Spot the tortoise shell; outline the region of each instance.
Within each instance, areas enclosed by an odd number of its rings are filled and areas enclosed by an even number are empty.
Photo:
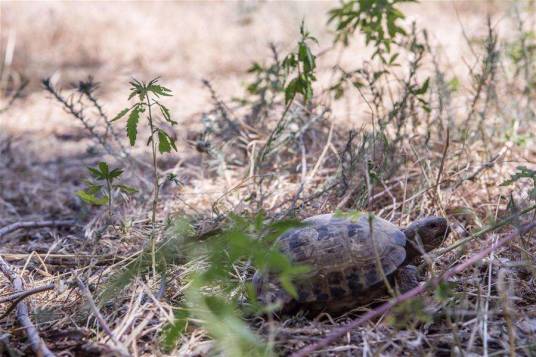
[[[300,304],[320,304],[329,309],[330,305],[347,304],[344,302],[367,302],[376,296],[370,291],[384,288],[383,277],[391,275],[406,260],[406,236],[401,230],[388,221],[374,216],[370,222],[367,214],[354,219],[338,217],[328,214],[309,218],[303,221],[310,224],[304,227],[289,230],[278,238],[277,243],[282,251],[290,258],[292,262],[309,266],[310,270],[304,277],[294,282],[298,295],[297,299],[292,299],[278,286],[271,282],[272,287],[266,287],[267,283],[258,272],[252,281],[261,297],[271,288],[273,294],[287,304],[292,300]]]

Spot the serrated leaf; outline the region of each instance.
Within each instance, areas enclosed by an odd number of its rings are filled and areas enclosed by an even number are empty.
[[[133,90],[130,94],[128,98],[128,100],[130,100],[135,96],[140,94],[141,92],[137,90]]]
[[[147,88],[147,90],[153,92],[157,97],[160,96],[172,96],[171,91],[171,90],[167,88],[157,84],[149,84]]]
[[[123,171],[122,169],[118,168],[116,168],[111,171],[108,176],[111,179],[113,179],[118,177],[122,175]]]
[[[112,122],[116,121],[120,119],[129,112],[131,108],[125,108],[114,117],[111,121]]]
[[[89,167],[88,166],[88,170],[93,177],[98,180],[102,180],[106,179],[106,178],[102,172],[95,168]]]
[[[299,59],[303,64],[303,68],[305,73],[311,72],[314,68],[315,66],[314,57],[306,44],[302,42],[302,43],[299,44],[298,54],[299,52]]]
[[[127,135],[129,139],[131,147],[132,146],[134,146],[136,141],[137,133],[137,127],[139,119],[139,106],[136,106],[131,112],[128,119],[127,124]]]
[[[98,194],[102,190],[103,186],[101,185],[97,185],[91,182],[86,182],[87,188],[86,186],[85,192],[89,194],[94,195]]]
[[[130,186],[129,186],[122,184],[115,184],[117,185],[113,185],[113,187],[118,189],[122,192],[129,194],[137,193],[138,191],[138,190]]]
[[[168,108],[163,105],[159,103],[157,103],[159,106],[161,112],[165,120],[170,121],[171,121],[170,112]]]
[[[176,151],[177,151],[177,149],[174,141],[165,131],[161,130],[158,131],[159,148],[159,152],[162,153],[170,152],[172,148]]]
[[[99,168],[101,173],[105,178],[109,178],[109,167],[107,163],[105,162],[99,162],[98,165]]]
[[[77,192],[76,191],[77,196],[81,198],[84,202],[95,205],[104,205],[108,203],[108,197],[106,196],[99,198],[94,195],[82,190],[81,190]]]

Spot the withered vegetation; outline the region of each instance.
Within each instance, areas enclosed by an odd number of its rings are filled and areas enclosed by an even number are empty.
[[[536,123],[535,108],[536,62],[535,7],[529,2],[488,5],[488,17],[470,3],[407,5],[388,0],[389,7],[355,12],[351,2],[315,5],[306,11],[302,25],[288,14],[301,6],[294,4],[216,4],[209,32],[222,35],[221,43],[206,36],[192,18],[202,21],[209,4],[132,5],[140,17],[147,11],[152,21],[170,13],[191,15],[186,21],[197,43],[169,35],[174,27],[145,24],[156,36],[145,35],[143,25],[127,34],[123,23],[114,23],[109,33],[125,43],[118,63],[105,64],[97,52],[111,49],[102,29],[82,29],[61,14],[74,10],[74,18],[109,16],[123,11],[111,5],[29,5],[1,4],[14,12],[2,20],[2,55],[0,74],[0,265],[11,274],[0,275],[0,354],[25,355],[39,348],[20,327],[20,301],[25,301],[32,321],[47,347],[56,355],[288,355],[325,338],[331,332],[379,305],[361,306],[339,317],[331,315],[279,317],[252,302],[249,282],[256,267],[277,265],[284,284],[300,272],[275,253],[265,260],[257,254],[273,236],[296,223],[292,220],[337,210],[372,212],[402,227],[425,215],[447,216],[453,232],[440,249],[425,255],[419,268],[422,281],[429,281],[536,219]],[[392,311],[358,326],[317,353],[321,355],[534,355],[536,351],[536,232],[529,231],[416,297],[397,305]],[[113,118],[125,107],[130,77],[151,80],[155,72],[175,96],[164,95],[152,115],[163,120],[157,131],[145,124],[142,110],[137,129],[138,143],[132,147],[132,125]],[[43,42],[79,41],[86,30],[91,41],[86,59],[68,49],[61,61],[47,53],[42,64],[33,64],[39,46],[20,22],[30,13],[49,10],[56,21],[56,34],[43,32]],[[87,167],[107,167],[121,167],[120,182],[97,191],[87,181]],[[385,33],[380,34],[371,16],[387,10]],[[157,56],[157,38],[181,44]],[[426,13],[443,12],[447,24],[430,22]],[[242,47],[253,38],[263,43],[250,48],[261,51],[253,56]],[[279,30],[265,38],[267,17]],[[80,190],[102,196],[81,200]],[[178,63],[168,58],[182,54],[189,59]],[[141,50],[127,42],[132,37],[139,39]],[[18,59],[19,47],[32,55]],[[11,285],[18,276],[25,288]],[[126,24],[138,19],[125,13]],[[128,73],[117,74],[123,65]]]

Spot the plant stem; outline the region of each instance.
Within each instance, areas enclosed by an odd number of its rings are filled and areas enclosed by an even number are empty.
[[[153,275],[156,276],[156,265],[155,242],[156,218],[156,210],[158,201],[159,189],[159,181],[157,164],[156,141],[154,135],[154,127],[152,117],[150,100],[147,92],[146,97],[148,109],[148,118],[151,132],[152,154],[153,159],[154,179],[154,196],[152,208],[152,230],[150,238],[151,250],[151,255]]]
[[[109,218],[111,221],[112,213],[112,189],[110,179],[106,179],[107,188],[108,194],[108,212]]]
[[[156,142],[154,136],[154,128],[151,110],[151,106],[148,93],[146,97],[148,109],[148,117],[151,133],[152,152],[154,175],[154,196],[152,210],[152,218],[151,220],[154,230],[156,221],[156,210],[158,201],[159,189],[159,182],[158,184],[159,179],[158,174],[157,163]]]

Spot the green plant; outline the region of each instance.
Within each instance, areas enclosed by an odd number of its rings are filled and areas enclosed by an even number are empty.
[[[246,272],[245,267],[249,265],[253,268],[274,276],[291,295],[296,296],[292,281],[308,270],[305,266],[292,264],[285,255],[278,250],[274,240],[288,229],[303,225],[297,221],[291,220],[270,222],[261,211],[253,217],[247,217],[230,214],[229,221],[225,227],[209,238],[201,242],[197,239],[183,239],[182,251],[189,256],[187,261],[194,262],[204,260],[203,269],[193,269],[188,278],[188,287],[185,291],[185,301],[177,310],[175,321],[164,329],[162,340],[166,348],[172,348],[187,326],[190,319],[199,322],[216,341],[218,348],[226,355],[240,356],[270,354],[271,346],[265,344],[261,338],[255,334],[243,320],[245,315],[268,313],[275,307],[258,305],[252,284],[237,276]],[[181,218],[177,227],[184,232],[183,225],[185,220]],[[177,228],[171,228],[171,237],[177,237]],[[248,304],[242,303],[246,296]]]
[[[133,79],[130,83],[131,86],[128,100],[135,98],[138,100],[131,106],[126,108],[116,115],[112,122],[120,119],[129,113],[126,127],[127,133],[131,146],[135,145],[137,139],[138,129],[138,124],[141,116],[146,112],[147,123],[150,130],[150,134],[146,144],[151,145],[152,153],[152,162],[154,173],[154,183],[153,187],[154,193],[151,221],[154,227],[156,220],[156,210],[158,202],[159,190],[159,177],[157,163],[157,151],[161,154],[170,152],[177,149],[174,138],[167,133],[163,127],[156,126],[158,123],[152,111],[153,106],[158,107],[165,122],[173,126],[177,124],[171,117],[170,110],[157,100],[162,96],[172,96],[171,90],[158,84],[158,77],[146,83]]]
[[[112,217],[113,190],[116,189],[124,193],[129,194],[137,192],[135,188],[122,184],[113,183],[123,174],[123,169],[117,168],[110,170],[110,168],[106,162],[101,162],[95,167],[87,167],[90,174],[97,182],[90,180],[86,180],[84,181],[86,188],[77,192],[78,197],[79,197],[88,204],[97,205],[107,205],[109,217]],[[102,184],[96,183],[100,181],[104,183]]]
[[[390,53],[392,44],[396,44],[398,39],[407,35],[405,30],[399,25],[398,21],[405,18],[404,14],[396,7],[397,3],[412,2],[415,0],[348,0],[342,2],[340,6],[329,11],[329,18],[328,23],[335,23],[336,27],[335,43],[341,43],[345,46],[349,46],[350,36],[358,30],[365,35],[366,45],[372,42],[375,50],[372,56],[373,58],[377,56],[386,64],[392,64],[398,55],[394,55],[388,59],[384,55]]]
[[[270,64],[265,64],[258,62],[253,62],[247,72],[253,76],[253,80],[246,85],[246,90],[249,95],[253,97],[254,109],[259,109],[266,104],[269,108],[280,93],[284,92],[286,77],[286,70],[282,65],[275,45],[271,44],[270,46],[272,53],[272,60]],[[245,99],[241,99],[240,102],[244,104],[250,102],[251,100]]]
[[[298,42],[297,49],[286,56],[282,63],[287,73],[287,77],[293,72],[295,73],[295,77],[286,83],[284,91],[285,91],[285,104],[288,106],[294,99],[297,94],[301,94],[306,102],[310,101],[313,96],[313,91],[312,84],[316,79],[315,71],[316,69],[316,56],[313,55],[307,42],[313,42],[318,43],[315,37],[311,36],[309,32],[305,30],[304,22],[302,21],[300,28],[300,39]]]
[[[285,72],[284,91],[285,105],[285,109],[274,129],[268,138],[266,143],[259,153],[257,164],[262,163],[271,150],[274,143],[278,136],[286,127],[286,115],[297,95],[301,94],[305,103],[309,102],[313,97],[313,82],[316,81],[316,57],[312,52],[309,45],[312,42],[319,43],[305,28],[304,20],[300,27],[300,38],[298,42],[297,47],[284,58],[281,65]],[[292,79],[288,80],[291,75]]]
[[[522,179],[527,178],[532,180],[532,187],[529,191],[529,198],[536,201],[536,171],[528,168],[524,166],[517,166],[517,172],[512,175],[510,179],[502,183],[501,182],[501,186],[506,186],[511,185],[516,182]]]
[[[253,217],[241,216],[230,214],[226,223],[207,236],[199,237],[188,218],[180,217],[170,221],[165,233],[166,239],[158,244],[154,252],[157,263],[156,270],[163,275],[174,266],[179,264],[189,272],[183,282],[186,286],[181,303],[175,309],[175,319],[162,330],[161,342],[164,349],[171,351],[190,323],[201,324],[217,342],[217,347],[227,355],[241,356],[270,354],[271,349],[244,321],[244,316],[271,312],[274,306],[262,306],[258,303],[252,284],[238,275],[247,274],[248,270],[255,269],[274,276],[291,295],[296,295],[292,282],[309,269],[305,266],[292,264],[284,254],[280,252],[274,240],[289,229],[301,226],[300,222],[293,220],[271,222],[261,211]],[[125,266],[107,284],[100,296],[101,305],[109,301],[138,277],[151,271],[153,259],[153,251],[148,247]],[[247,304],[243,302],[247,297]]]

